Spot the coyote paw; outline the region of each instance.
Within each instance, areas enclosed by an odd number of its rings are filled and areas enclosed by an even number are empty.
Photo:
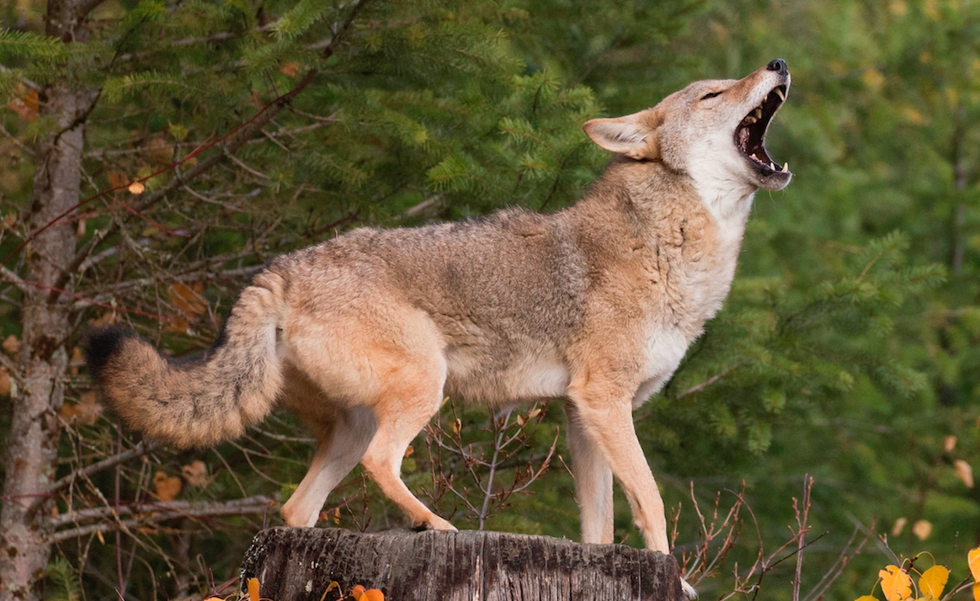
[[[433,530],[458,532],[458,530],[449,522],[437,516],[433,515],[426,521],[417,524],[413,527],[417,531]]]
[[[685,601],[692,601],[698,597],[697,591],[688,583],[683,579],[681,579],[682,593],[682,599]]]

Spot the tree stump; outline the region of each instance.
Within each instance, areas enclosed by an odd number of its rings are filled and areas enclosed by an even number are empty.
[[[554,601],[563,600],[625,601],[629,600],[670,601],[682,599],[678,565],[672,556],[621,545],[580,544],[549,537],[475,531],[452,532],[430,531],[419,533],[405,531],[365,534],[338,529],[276,528],[260,532],[245,555],[242,567],[242,588],[251,577],[259,580],[261,597],[273,601],[337,601],[357,585],[381,590],[387,601]],[[331,581],[340,585],[327,593]]]

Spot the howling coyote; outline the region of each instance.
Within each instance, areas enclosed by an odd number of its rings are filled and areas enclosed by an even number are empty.
[[[199,359],[177,363],[162,357],[152,346],[124,329],[93,331],[88,340],[88,362],[102,395],[130,426],[179,447],[205,446],[239,436],[281,403],[310,426],[319,441],[308,472],[281,512],[290,526],[313,526],[329,492],[359,463],[417,527],[451,531],[455,528],[423,505],[400,479],[400,465],[407,446],[437,412],[445,396],[490,406],[563,398],[584,543],[608,543],[613,541],[613,475],[621,483],[648,548],[669,553],[663,502],[634,430],[631,412],[666,382],[705,323],[719,311],[731,285],[745,225],[757,189],[782,190],[792,174],[770,158],[762,142],[771,120],[786,98],[791,79],[785,62],[779,58],[741,80],[696,81],[650,109],[619,118],[590,120],[583,125],[590,139],[616,156],[589,193],[574,206],[546,215],[511,208],[485,218],[406,229],[358,229],[330,241],[278,257],[245,288],[227,320],[222,336]]]

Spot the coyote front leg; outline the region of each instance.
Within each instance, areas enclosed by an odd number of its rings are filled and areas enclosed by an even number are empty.
[[[593,376],[585,386],[572,385],[569,390],[569,396],[579,418],[582,431],[599,450],[623,488],[631,507],[636,526],[643,535],[646,547],[666,554],[670,553],[663,502],[658,488],[635,433],[632,417],[632,390],[624,390],[610,382],[599,381]]]
[[[613,474],[602,452],[587,433],[574,403],[568,401],[565,406],[567,421],[566,437],[571,456],[576,492],[576,498],[580,508],[582,542],[608,544],[613,542],[614,519],[613,496]]]

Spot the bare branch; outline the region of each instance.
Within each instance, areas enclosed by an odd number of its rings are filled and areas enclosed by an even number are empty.
[[[689,388],[676,396],[675,399],[680,399],[684,397],[701,391],[716,382],[730,373],[740,366],[742,362],[738,362],[707,380]]]
[[[56,492],[72,484],[80,478],[86,478],[98,472],[115,466],[119,464],[152,451],[162,445],[152,441],[148,442],[144,440],[139,443],[134,447],[130,449],[75,471],[53,483],[45,493],[50,494]]]
[[[102,519],[112,516],[141,516],[145,514],[148,519],[171,519],[158,516],[190,517],[212,515],[230,515],[242,508],[249,508],[254,505],[261,505],[267,508],[273,501],[267,497],[259,495],[242,499],[224,502],[206,501],[181,501],[138,503],[83,509],[62,514],[52,518],[50,523],[55,528],[87,520]]]
[[[256,496],[227,502],[176,502],[135,505],[112,508],[103,508],[88,510],[66,514],[65,518],[86,512],[86,519],[100,518],[112,515],[134,515],[140,510],[159,511],[159,513],[150,513],[137,519],[123,520],[93,524],[58,532],[47,538],[51,542],[57,542],[91,534],[123,530],[138,526],[145,526],[172,519],[188,517],[192,518],[247,515],[265,513],[275,502],[265,496]],[[64,519],[56,518],[60,526],[78,520]]]

